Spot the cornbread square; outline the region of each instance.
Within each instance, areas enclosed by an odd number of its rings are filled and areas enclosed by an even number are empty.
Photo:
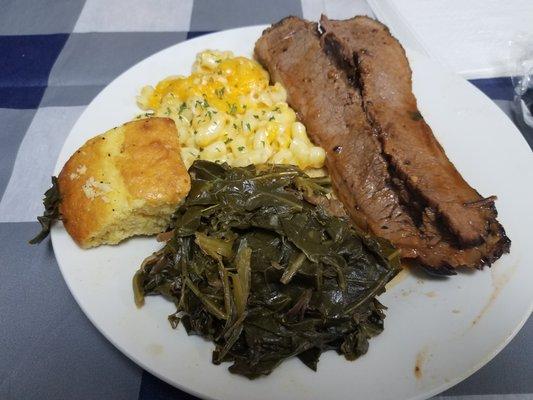
[[[116,244],[130,236],[155,234],[164,230],[177,206],[190,190],[190,178],[180,155],[180,145],[176,127],[171,118],[148,118],[127,123],[89,140],[73,154],[63,168],[58,178],[59,189],[61,196],[60,210],[66,230],[83,249],[105,244]]]

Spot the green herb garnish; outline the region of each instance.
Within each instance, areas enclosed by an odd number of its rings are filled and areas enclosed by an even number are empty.
[[[234,103],[227,103],[227,104],[229,108],[228,113],[233,116],[236,115],[237,111],[237,105]]]
[[[225,87],[221,87],[223,88],[215,89],[215,93],[218,98],[221,99],[223,98],[225,91]]]

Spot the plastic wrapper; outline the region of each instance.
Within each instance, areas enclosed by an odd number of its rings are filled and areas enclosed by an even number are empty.
[[[533,139],[533,35],[520,35],[510,42],[510,47],[512,60],[515,64],[515,69],[516,73],[512,78],[512,82],[514,90],[514,111],[517,123],[521,127],[529,130]]]

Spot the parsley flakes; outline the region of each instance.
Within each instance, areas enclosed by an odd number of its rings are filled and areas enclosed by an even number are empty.
[[[237,105],[234,103],[227,103],[227,104],[229,108],[228,113],[231,115],[235,116],[237,112]]]
[[[225,87],[220,88],[216,89],[215,88],[215,93],[218,98],[221,99],[223,98],[225,91]]]

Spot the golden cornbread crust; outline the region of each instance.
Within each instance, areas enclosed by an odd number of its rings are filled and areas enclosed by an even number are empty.
[[[168,118],[150,118],[130,122],[109,131],[90,140],[74,153],[63,168],[58,178],[61,197],[60,210],[66,230],[80,246],[86,248],[104,244],[115,244],[128,237],[134,235],[158,233],[166,227],[175,208],[190,190],[190,178],[180,155],[180,147],[177,130],[173,121]]]

